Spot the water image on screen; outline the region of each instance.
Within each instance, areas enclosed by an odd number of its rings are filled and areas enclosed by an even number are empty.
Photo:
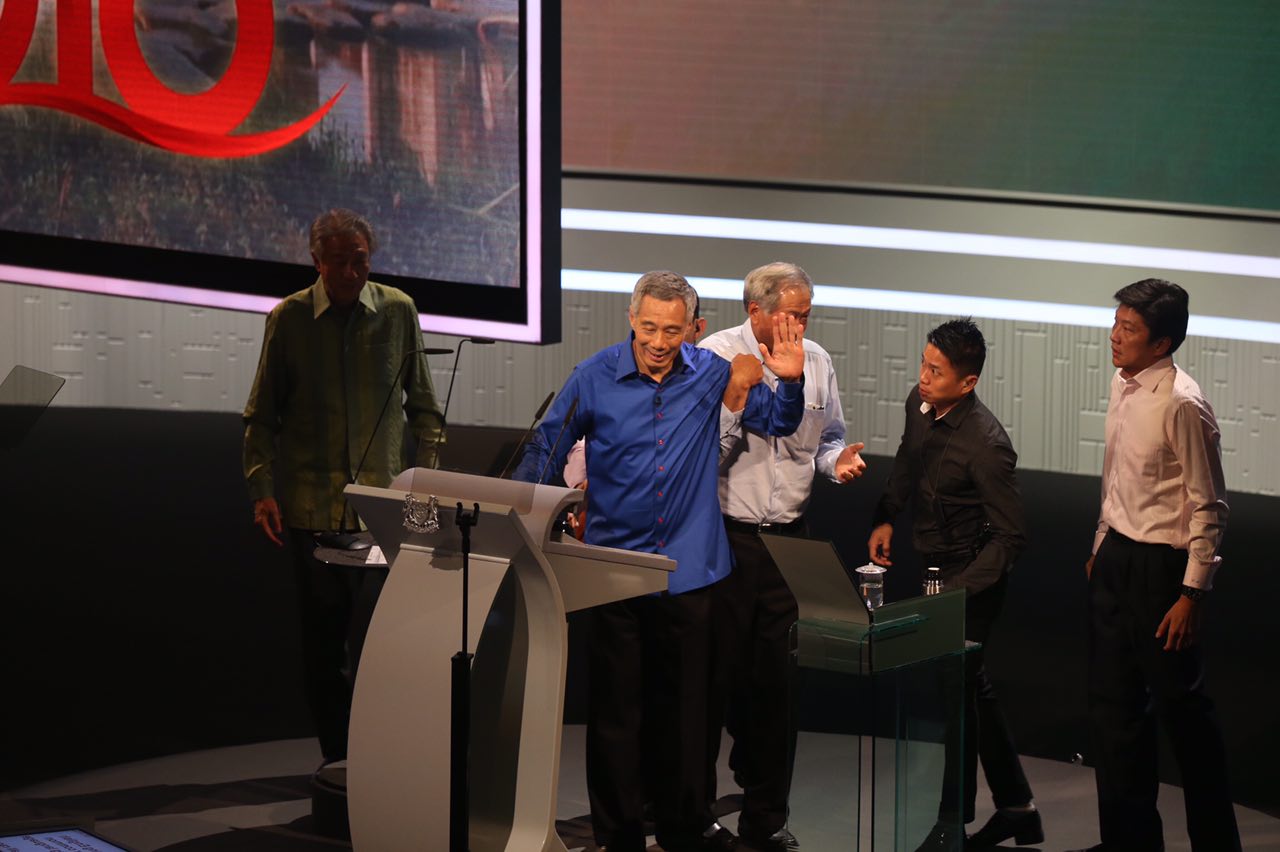
[[[417,279],[515,287],[521,283],[520,8],[517,0],[455,0],[429,5],[375,0],[305,3],[265,0],[138,0],[134,3],[59,4],[53,0],[6,0],[0,35],[0,188],[0,230],[262,261],[310,264],[303,235],[308,223],[327,207],[346,206],[364,214],[378,230],[377,272]]]

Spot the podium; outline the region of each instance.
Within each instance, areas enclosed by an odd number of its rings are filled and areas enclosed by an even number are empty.
[[[350,726],[347,777],[348,811],[353,848],[359,852],[446,849],[450,815],[450,668],[462,640],[462,534],[454,519],[458,503],[469,514],[478,503],[478,519],[469,536],[468,647],[473,650],[470,770],[470,852],[566,851],[554,830],[568,641],[566,613],[664,589],[675,563],[666,557],[551,539],[556,520],[583,495],[581,491],[451,472],[416,469],[403,472],[388,489],[349,484],[345,491],[387,558],[391,569],[368,630],[355,685]],[[440,530],[428,534],[405,529],[403,511],[407,492],[424,502],[436,498]]]
[[[972,645],[964,640],[964,591],[909,598],[869,610],[831,542],[770,535],[761,536],[798,603],[798,620],[792,632],[793,676],[797,734],[789,826],[805,850],[914,851],[938,822],[946,825],[962,837],[963,768],[958,745],[964,729],[964,655]]]

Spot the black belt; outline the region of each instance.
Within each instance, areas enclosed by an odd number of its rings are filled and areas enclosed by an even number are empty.
[[[726,529],[731,531],[758,535],[762,533],[785,535],[799,535],[805,532],[804,518],[800,518],[790,522],[743,522],[725,516],[724,521]]]
[[[1134,539],[1118,531],[1113,528],[1109,528],[1106,536],[1111,537],[1123,544],[1131,545],[1142,548],[1166,548],[1174,550],[1186,550],[1186,548],[1177,548],[1172,545],[1158,542],[1146,542]]]

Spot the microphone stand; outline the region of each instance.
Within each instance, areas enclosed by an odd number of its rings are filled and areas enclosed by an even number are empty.
[[[543,465],[535,484],[541,485],[548,471],[551,462],[555,457],[559,443],[569,423],[572,419],[578,406],[579,398],[575,397],[568,410],[562,422],[560,429],[557,434],[555,440],[549,448],[549,454]]]
[[[470,674],[473,655],[468,652],[468,613],[470,530],[478,523],[479,505],[474,503],[472,513],[463,511],[462,502],[457,502],[454,521],[461,531],[463,568],[462,613],[462,637],[461,650],[451,658],[451,715],[449,852],[469,852],[469,756],[471,685]],[[470,337],[460,339],[455,354],[442,420],[446,424],[463,343],[484,345],[496,343],[493,339]]]
[[[555,395],[555,392],[550,392],[536,413],[529,427],[519,441],[518,441],[502,471],[497,475],[499,479],[505,478],[506,474],[521,448],[545,413]]]
[[[470,513],[464,511],[462,503],[458,501],[455,512],[455,523],[460,528],[462,543],[462,623],[461,650],[451,658],[451,716],[449,852],[469,852],[469,747],[471,696],[471,662],[474,655],[468,652],[468,615],[470,530],[477,525],[480,511],[477,502]]]
[[[406,352],[402,359],[390,389],[384,400],[354,473],[349,476],[348,485],[356,483],[387,411],[391,400],[397,390],[404,392],[400,382],[411,357],[420,354],[430,355],[439,354],[447,354],[454,350],[432,347],[425,347]],[[355,534],[341,532],[341,524],[345,522],[347,506],[347,500],[344,495],[342,519],[339,530],[320,532],[316,538],[320,546],[348,550],[367,550],[370,545],[366,542],[361,542]]]
[[[476,345],[489,345],[497,342],[493,339],[474,337],[467,338],[461,338],[455,351],[455,360],[452,368],[449,386],[446,397],[446,403],[444,408],[442,417],[447,421],[447,414],[449,409],[453,387],[457,372],[463,343],[469,342]]]

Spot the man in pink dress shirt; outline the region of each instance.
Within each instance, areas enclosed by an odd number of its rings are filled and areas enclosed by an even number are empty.
[[[1220,560],[1218,552],[1228,512],[1217,423],[1213,411],[1193,379],[1173,363],[1172,356],[1185,337],[1189,314],[1187,293],[1178,284],[1148,278],[1120,289],[1110,343],[1115,368],[1107,416],[1100,520],[1088,565],[1090,618],[1089,710],[1094,736],[1101,843],[1089,852],[1160,852],[1164,847],[1158,801],[1156,718],[1166,729],[1182,774],[1190,842],[1194,852],[1230,852],[1241,849],[1228,783],[1224,746],[1212,702],[1203,687],[1202,622]]]

